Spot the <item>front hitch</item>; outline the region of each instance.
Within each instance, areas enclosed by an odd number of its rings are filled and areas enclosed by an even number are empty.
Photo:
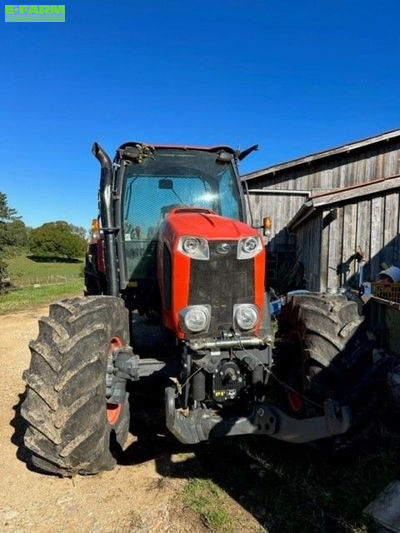
[[[131,346],[124,346],[115,349],[111,358],[109,358],[106,371],[106,392],[107,402],[116,404],[122,403],[125,397],[126,391],[126,386],[128,381],[137,381],[143,377],[147,377],[155,373],[167,372],[171,371],[171,363],[168,367],[166,361],[150,358],[140,358],[133,350]]]
[[[346,406],[339,408],[333,400],[325,400],[324,405],[324,415],[302,419],[292,418],[276,407],[266,403],[261,403],[257,405],[253,413],[249,417],[224,418],[206,409],[200,408],[193,410],[188,414],[176,408],[175,401],[175,390],[171,387],[167,387],[165,393],[166,421],[167,427],[180,442],[188,444],[195,444],[216,437],[254,434],[259,435],[266,435],[279,440],[295,443],[306,443],[345,433],[351,426],[351,418],[350,409]]]

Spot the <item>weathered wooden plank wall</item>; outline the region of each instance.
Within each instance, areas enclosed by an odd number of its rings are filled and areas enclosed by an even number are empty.
[[[263,216],[270,216],[273,220],[272,237],[268,246],[271,252],[288,242],[289,236],[285,227],[306,199],[308,195],[297,195],[268,193],[269,188],[275,191],[283,190],[308,191],[313,194],[336,188],[346,187],[377,179],[394,175],[400,172],[400,140],[393,139],[375,146],[367,147],[361,151],[345,152],[328,159],[323,159],[281,170],[275,174],[267,174],[248,181],[249,195],[249,203],[252,210],[255,225],[261,225]],[[370,219],[371,209],[376,211],[374,216],[378,217],[381,210],[377,201],[372,209],[370,204],[361,207],[365,212],[365,216]],[[370,244],[370,235],[365,234],[360,229],[364,246],[369,250]],[[345,219],[349,218],[348,212]],[[255,188],[255,192],[250,191]]]
[[[296,196],[281,195],[277,194],[250,193],[248,199],[252,213],[254,226],[258,227],[262,226],[262,221],[265,216],[269,216],[272,220],[272,232],[268,247],[269,251],[273,252],[279,250],[280,245],[285,245],[290,241],[288,232],[286,227],[288,222],[297,212],[303,204],[307,197],[306,195]]]
[[[350,258],[357,250],[357,204],[348,204],[343,207],[343,236],[342,261],[343,263],[343,258]],[[347,259],[347,271],[345,279],[354,277],[357,272],[357,266],[355,261],[350,261]]]
[[[357,276],[358,268],[356,261],[352,257],[359,249],[363,252],[366,263],[364,275],[365,279],[374,280],[380,269],[381,262],[400,266],[400,189],[395,192],[386,193],[383,191],[368,198],[355,199],[339,205],[332,205],[326,206],[296,229],[297,253],[297,259],[303,263],[307,288],[311,290],[325,291],[329,288],[333,289],[349,283],[355,286],[358,282]],[[314,253],[310,253],[310,245],[312,241],[313,247]],[[335,209],[336,217],[332,217],[332,209]],[[320,260],[316,253],[320,249]]]
[[[298,243],[301,242],[301,246],[297,246],[297,261],[301,262],[305,267],[304,276],[306,282],[306,286],[308,290],[318,291],[320,284],[320,273],[322,254],[321,246],[322,226],[322,217],[317,216],[310,219],[305,223],[299,227],[296,234]]]

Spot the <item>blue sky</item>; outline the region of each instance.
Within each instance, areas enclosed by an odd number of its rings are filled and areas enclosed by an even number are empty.
[[[113,155],[118,145],[127,140],[143,140],[156,143],[227,144],[244,148],[258,142],[261,148],[242,165],[243,172],[395,128],[400,127],[400,105],[399,32],[400,4],[396,1],[289,1],[285,2],[224,0],[218,1],[172,0],[96,2],[89,0],[84,2],[66,2],[66,23],[5,23],[1,14],[0,52],[0,190],[8,195],[9,204],[16,208],[27,224],[36,226],[46,221],[62,219],[86,227],[96,214],[99,166],[89,151],[95,139]]]

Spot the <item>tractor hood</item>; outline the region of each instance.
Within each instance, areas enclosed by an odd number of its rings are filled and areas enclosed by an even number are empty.
[[[171,210],[165,222],[169,227],[170,232],[176,237],[184,235],[188,235],[198,237],[202,237],[208,240],[219,240],[223,239],[232,240],[237,240],[243,237],[248,236],[259,235],[258,231],[246,224],[236,220],[221,216],[209,209],[190,207],[182,207]]]
[[[262,238],[258,231],[242,222],[218,215],[212,209],[191,207],[181,207],[170,210],[159,232],[158,251],[158,276],[163,308],[163,322],[166,327],[175,331],[179,338],[218,337],[223,332],[229,332],[235,327],[233,316],[237,305],[244,304],[255,306],[259,313],[259,319],[253,330],[241,332],[242,336],[251,335],[258,331],[264,306],[264,289],[265,253]],[[182,324],[183,316],[193,305],[209,309],[209,326],[202,331],[186,330]],[[248,257],[243,257],[243,243],[249,239],[258,244],[257,248],[247,251]],[[191,241],[194,246],[186,245]]]

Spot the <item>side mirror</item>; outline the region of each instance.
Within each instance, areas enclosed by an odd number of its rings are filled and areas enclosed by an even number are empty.
[[[258,150],[259,146],[258,144],[257,144],[237,153],[238,160],[241,161],[251,153],[256,150]]]

